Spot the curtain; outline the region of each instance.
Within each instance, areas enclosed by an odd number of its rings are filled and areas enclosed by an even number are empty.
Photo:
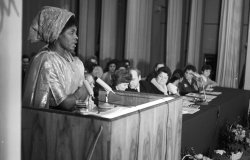
[[[191,5],[190,23],[189,32],[188,48],[187,59],[187,64],[191,64],[199,68],[200,57],[200,53],[201,35],[202,24],[203,6],[203,1],[201,0],[192,0]]]
[[[239,59],[240,52],[241,30],[241,26],[243,6],[243,0],[222,0],[221,16],[220,23],[219,43],[218,48],[217,74],[217,81],[220,86],[227,87],[237,88],[238,86],[238,81]]]
[[[149,66],[150,58],[150,52],[151,32],[152,12],[153,0],[128,0],[127,3],[127,15],[126,30],[125,51],[125,58],[130,60],[132,62],[133,66],[141,70],[143,77],[150,70]]]
[[[244,89],[249,90],[250,90],[250,35],[249,37],[250,33],[250,28],[248,25],[248,38],[247,47],[248,45],[247,50],[246,60],[245,69],[245,74],[244,85]],[[249,17],[250,19],[250,16]],[[250,20],[249,21],[250,23]]]
[[[82,60],[87,57],[93,55],[95,55],[95,26],[96,26],[95,22],[96,4],[96,0],[80,0],[79,3],[79,20],[78,39],[78,55]]]
[[[166,52],[166,64],[172,71],[179,67],[180,67],[181,42],[182,24],[182,20],[183,14],[182,16],[183,8],[183,1],[181,0],[169,0],[168,3],[168,10],[167,25]]]
[[[117,13],[117,0],[105,0],[103,1],[102,2],[102,6],[101,28],[100,47],[100,64],[104,67],[109,60],[115,58],[116,54],[116,35]]]

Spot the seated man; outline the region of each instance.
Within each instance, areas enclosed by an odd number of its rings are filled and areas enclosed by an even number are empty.
[[[150,89],[151,91],[150,87],[149,82],[145,81],[146,80],[141,80],[141,74],[140,70],[133,68],[132,67],[129,71],[132,76],[132,80],[131,80],[127,89],[125,90],[128,91],[141,92],[150,93]]]
[[[194,74],[196,71],[196,70],[195,66],[191,65],[187,65],[184,70],[184,75],[183,79],[179,84],[179,89],[180,95],[184,95],[188,93],[195,93],[199,92],[199,88],[198,87],[197,82],[194,78]]]

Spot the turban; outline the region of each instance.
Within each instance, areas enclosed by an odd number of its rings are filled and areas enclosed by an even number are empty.
[[[64,27],[67,22],[74,14],[64,9],[57,8],[55,7],[46,6],[42,8],[42,9],[37,15],[34,19],[30,27],[29,36],[29,38],[28,38],[31,42],[35,42],[42,41],[46,43],[50,43],[58,39],[59,36]]]

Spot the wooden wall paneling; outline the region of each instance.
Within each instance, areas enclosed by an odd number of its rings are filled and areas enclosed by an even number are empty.
[[[181,156],[181,143],[182,125],[182,99],[181,99],[177,101],[173,101],[170,103],[168,103],[169,107],[168,107],[169,109],[167,113],[164,113],[168,115],[167,126],[167,142],[166,140],[167,155],[166,159],[168,160],[181,159],[180,154]]]
[[[100,126],[104,128],[95,148],[93,158],[91,159],[109,159],[108,148],[109,141],[110,137],[110,123],[96,119],[88,118],[84,117],[72,116],[66,114],[62,114],[47,112],[40,111],[28,109],[23,109],[22,137],[22,155],[23,159],[28,160],[53,160],[57,159],[64,160],[81,160],[86,159],[89,149],[94,138],[98,131]]]
[[[111,134],[110,152],[110,156],[111,160],[137,160],[137,154],[138,140],[139,122],[139,118],[138,114],[134,114],[114,121],[112,121]]]
[[[152,109],[144,110],[140,112],[140,127],[139,138],[138,159],[143,160],[153,160],[151,159],[157,160],[161,160],[165,159],[166,149],[166,143],[165,145],[166,137],[166,130],[167,130],[166,126],[167,115],[165,114],[168,109],[167,104],[162,105],[161,103],[161,105]]]

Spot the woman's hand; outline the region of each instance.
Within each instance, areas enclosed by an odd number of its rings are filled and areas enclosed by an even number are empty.
[[[84,84],[76,90],[75,93],[72,94],[66,97],[67,98],[63,100],[59,105],[61,107],[66,110],[71,110],[71,111],[75,109],[76,101],[77,100],[86,100],[89,95],[89,94]]]
[[[76,100],[86,100],[86,98],[87,98],[89,94],[87,89],[86,88],[85,84],[82,85],[82,86],[78,88],[74,94],[74,95],[76,98]]]

